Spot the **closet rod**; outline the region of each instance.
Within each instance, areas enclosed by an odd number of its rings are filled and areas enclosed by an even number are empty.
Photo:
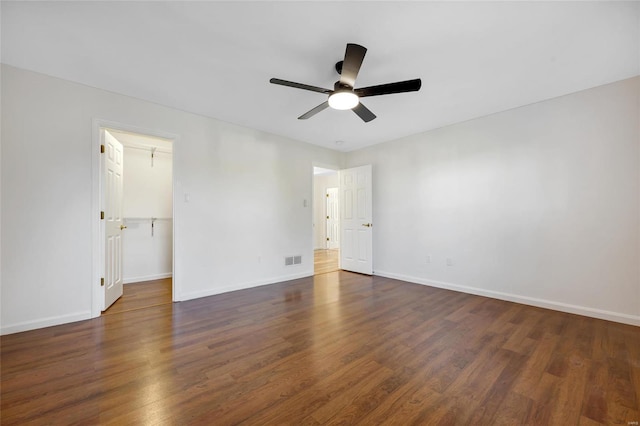
[[[172,218],[168,218],[150,217],[126,217],[122,220],[129,221],[168,221],[172,220]]]
[[[152,146],[147,147],[131,145],[124,145],[125,148],[129,148],[147,151],[149,152],[162,153],[172,154],[172,151],[168,151],[156,148],[155,151],[152,149],[156,147],[150,147]]]

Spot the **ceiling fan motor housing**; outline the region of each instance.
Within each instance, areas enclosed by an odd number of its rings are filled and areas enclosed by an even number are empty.
[[[335,92],[340,91],[352,91],[353,89],[354,88],[348,85],[349,84],[344,84],[339,81],[337,81],[334,85],[334,90]]]

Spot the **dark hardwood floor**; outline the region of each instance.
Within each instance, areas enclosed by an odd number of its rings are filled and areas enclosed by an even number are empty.
[[[333,271],[308,278],[194,300],[127,311],[75,323],[1,337],[1,424],[125,424],[306,425],[321,424],[566,425],[631,424],[640,421],[640,328],[382,278]]]

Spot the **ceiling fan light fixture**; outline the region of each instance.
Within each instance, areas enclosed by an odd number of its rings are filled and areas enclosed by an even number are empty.
[[[341,110],[345,110],[352,109],[359,104],[359,98],[356,94],[351,91],[337,91],[329,96],[328,101],[330,107],[334,109]]]

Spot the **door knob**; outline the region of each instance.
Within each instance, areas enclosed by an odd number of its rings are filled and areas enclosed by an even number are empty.
[[[365,223],[367,224],[362,224],[362,226],[368,227],[372,227],[372,224],[370,223]]]
[[[120,225],[120,229],[122,230],[127,228],[128,227],[124,225]]]

